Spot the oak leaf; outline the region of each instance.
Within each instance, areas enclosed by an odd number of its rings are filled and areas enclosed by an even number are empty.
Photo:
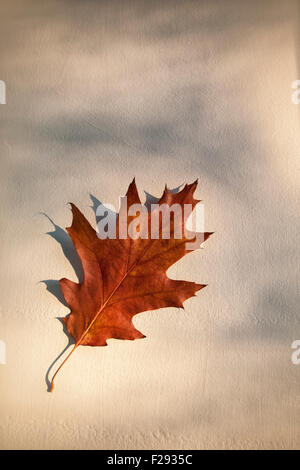
[[[174,307],[183,308],[183,302],[197,293],[206,284],[170,279],[166,273],[167,269],[189,252],[197,248],[212,234],[208,232],[200,234],[183,230],[185,222],[184,216],[175,216],[171,218],[169,238],[164,238],[161,215],[159,219],[158,232],[153,237],[151,211],[144,217],[140,219],[140,225],[148,224],[148,231],[152,237],[133,239],[129,237],[121,238],[118,230],[115,238],[100,239],[95,230],[76,206],[71,203],[73,218],[72,224],[67,230],[82,263],[85,278],[81,284],[64,278],[59,281],[65,299],[71,311],[63,320],[68,332],[74,339],[75,345],[53,376],[51,384],[51,391],[53,390],[55,377],[62,366],[78,346],[106,346],[109,338],[128,340],[144,338],[143,334],[135,328],[132,320],[135,314],[165,307]],[[197,185],[197,181],[186,186],[179,192],[175,194],[166,188],[155,209],[159,212],[161,208],[175,204],[180,205],[182,209],[187,205],[193,210],[198,202],[193,196]],[[127,190],[127,228],[136,217],[128,214],[128,208],[134,204],[141,204],[134,179]],[[175,235],[177,227],[182,228],[182,237],[177,239]],[[192,250],[187,248],[187,242],[194,242]],[[121,210],[118,215],[117,222],[122,215]]]

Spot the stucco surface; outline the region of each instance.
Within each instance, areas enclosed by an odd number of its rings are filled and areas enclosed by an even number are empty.
[[[291,341],[300,338],[299,297],[299,107],[291,102],[291,82],[299,78],[298,4],[293,1],[89,1],[1,1],[1,51],[0,78],[7,84],[7,105],[0,105],[1,135],[1,288],[0,339],[6,342],[7,364],[0,366],[0,448],[40,449],[245,448],[297,448],[300,444],[300,367],[291,363]],[[68,202],[73,201],[94,224],[91,195],[115,206],[134,175],[139,188],[159,197],[166,181],[171,188],[199,177],[197,196],[205,202],[205,228],[216,233],[199,252],[189,255],[170,270],[170,277],[205,283],[209,286],[185,304],[185,311],[167,308],[135,316],[135,324],[148,338],[132,342],[110,340],[107,348],[79,347],[58,377],[54,394],[47,393],[45,375],[52,362],[69,343],[57,318],[68,314],[68,309],[49,290],[59,295],[56,281],[64,276],[76,281],[80,270],[63,229],[72,222]]]

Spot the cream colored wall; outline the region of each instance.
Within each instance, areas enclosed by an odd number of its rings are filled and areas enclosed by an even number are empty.
[[[298,13],[295,1],[150,1],[72,1],[1,2],[1,77],[7,85],[7,105],[0,105],[1,133],[1,290],[0,339],[6,342],[7,365],[0,365],[1,397],[0,447],[4,449],[200,448],[297,448],[300,444],[300,367],[291,363],[291,342],[300,338],[299,299],[299,108],[291,102],[291,81],[300,79],[298,65]],[[107,348],[79,347],[58,377],[53,395],[46,392],[45,371],[69,342],[56,318],[69,312],[39,281],[67,277],[76,281],[76,275],[57,241],[45,234],[54,230],[44,211],[62,229],[70,224],[71,214],[66,202],[72,201],[93,221],[89,192],[104,202],[116,204],[134,175],[140,189],[159,196],[166,181],[171,188],[199,177],[198,195],[205,203],[206,229],[216,232],[201,251],[190,255],[171,269],[170,276],[209,284],[207,288],[185,303],[185,312],[170,308],[138,315],[134,323],[148,338],[132,342],[110,340]]]

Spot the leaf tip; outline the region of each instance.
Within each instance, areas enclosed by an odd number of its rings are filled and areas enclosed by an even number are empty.
[[[195,191],[198,185],[198,177],[195,181],[190,184],[186,185],[192,193]]]
[[[207,287],[208,284],[196,284],[196,287],[194,296],[196,296],[196,292],[197,292],[202,289],[206,287]]]

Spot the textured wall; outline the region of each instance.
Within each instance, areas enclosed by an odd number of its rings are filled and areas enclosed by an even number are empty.
[[[1,291],[0,336],[7,346],[7,365],[0,365],[0,448],[261,448],[297,448],[300,444],[300,368],[291,363],[291,342],[300,338],[299,297],[299,108],[291,102],[291,82],[299,77],[297,51],[297,3],[293,1],[82,1],[27,1],[1,2],[1,78],[7,84],[7,105],[0,105],[1,135]],[[69,341],[55,317],[67,315],[68,309],[55,297],[60,295],[56,280],[64,276],[76,280],[80,270],[63,228],[70,224],[71,214],[66,202],[76,203],[93,223],[94,217],[89,194],[116,205],[134,174],[140,189],[159,196],[166,181],[171,188],[199,177],[198,197],[205,201],[206,229],[216,232],[201,251],[190,255],[170,270],[170,276],[209,284],[207,288],[185,304],[185,312],[170,308],[141,314],[134,321],[148,338],[133,342],[110,340],[108,348],[79,348],[57,377],[55,393],[47,394],[45,378],[48,368]]]

